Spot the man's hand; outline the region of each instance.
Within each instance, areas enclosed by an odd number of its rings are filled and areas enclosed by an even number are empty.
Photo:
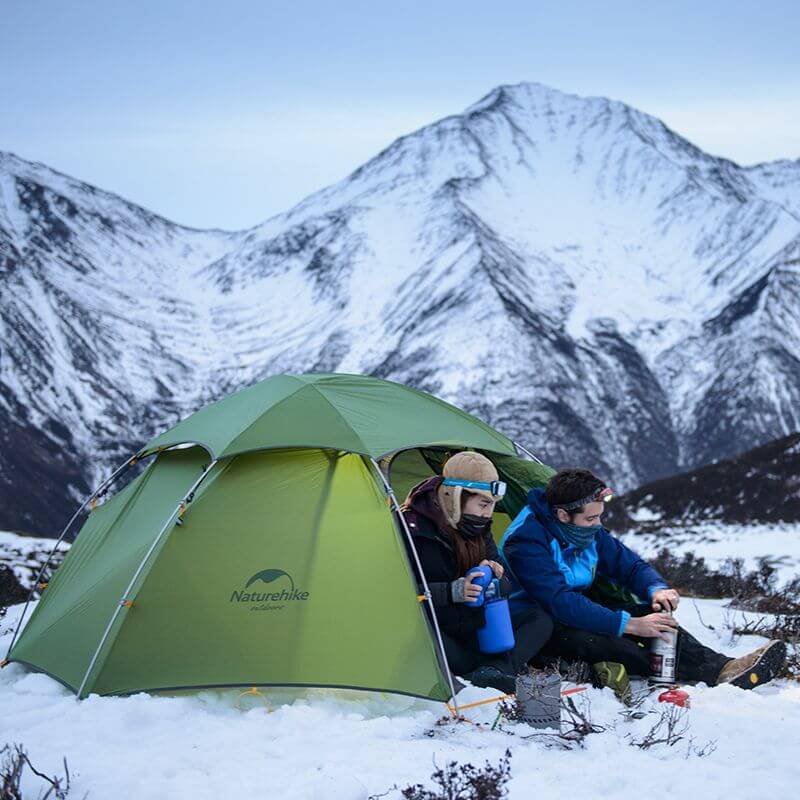
[[[502,578],[504,573],[504,569],[502,565],[497,562],[488,560],[484,560],[480,562],[479,566],[489,566],[492,570],[496,578]]]
[[[624,630],[624,633],[645,638],[660,638],[665,640],[669,639],[669,632],[678,628],[678,622],[666,613],[653,613],[642,617],[631,617],[628,622]]]
[[[679,601],[679,594],[673,589],[659,589],[653,593],[651,602],[652,608],[656,611],[669,611],[677,609]]]

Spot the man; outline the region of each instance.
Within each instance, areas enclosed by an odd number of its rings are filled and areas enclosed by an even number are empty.
[[[786,659],[786,644],[775,640],[736,660],[706,647],[678,625],[668,612],[677,608],[680,598],[654,569],[601,526],[604,503],[611,499],[612,491],[587,469],[565,469],[552,476],[545,489],[530,490],[527,504],[507,528],[499,548],[511,585],[511,602],[513,611],[537,605],[550,613],[556,623],[549,650],[567,661],[621,663],[630,675],[648,676],[650,640],[678,629],[677,681],[702,681],[711,686],[727,682],[748,690],[773,679]],[[599,578],[607,579],[641,599],[640,603],[599,599]]]

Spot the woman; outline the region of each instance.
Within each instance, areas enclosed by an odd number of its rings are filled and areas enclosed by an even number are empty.
[[[550,637],[553,625],[550,616],[538,609],[529,609],[512,619],[516,645],[510,652],[493,655],[483,654],[478,647],[477,632],[485,623],[484,608],[464,605],[479,596],[482,588],[473,582],[477,574],[472,569],[479,565],[488,565],[496,578],[503,579],[503,570],[491,532],[492,512],[504,489],[494,466],[488,458],[476,452],[462,452],[451,457],[443,466],[443,475],[430,478],[414,487],[403,505],[403,511],[430,590],[450,669],[478,686],[490,686],[506,693],[515,692],[515,677]],[[507,587],[507,581],[501,580],[501,590]]]

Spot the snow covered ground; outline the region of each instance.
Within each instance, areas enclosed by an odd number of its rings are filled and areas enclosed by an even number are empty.
[[[82,703],[52,679],[12,663],[0,672],[0,742],[23,742],[38,769],[58,773],[65,755],[73,778],[73,796],[101,800],[165,798],[273,797],[360,800],[412,783],[427,783],[436,763],[499,761],[506,748],[512,749],[510,797],[544,800],[566,796],[616,798],[668,797],[744,800],[786,795],[800,784],[800,684],[781,680],[747,693],[732,687],[690,687],[689,738],[672,747],[660,744],[645,752],[631,745],[630,738],[639,739],[654,725],[655,714],[630,722],[622,719],[622,707],[608,690],[591,689],[578,696],[580,703],[590,703],[592,720],[609,728],[587,738],[585,748],[566,752],[547,744],[547,738],[524,739],[534,731],[522,724],[507,724],[508,732],[489,729],[495,717],[494,705],[465,712],[472,723],[436,724],[447,711],[441,704],[376,694],[323,691],[296,693],[277,691],[240,699],[237,691],[209,691],[174,697],[139,695],[123,698],[90,697]],[[722,601],[685,599],[678,614],[681,623],[705,642],[731,654],[743,654],[764,641],[756,636],[732,642],[725,624],[731,618]],[[22,606],[13,606],[0,622],[0,653],[4,653]],[[458,697],[462,704],[494,693],[469,687]],[[34,797],[42,784],[30,774],[23,788]],[[717,749],[702,758],[695,753],[711,741]],[[644,710],[658,711],[658,704],[650,698]],[[384,795],[391,800],[401,796],[398,790]]]
[[[654,557],[660,549],[666,546],[674,553],[694,552],[696,556],[703,557],[712,568],[719,568],[728,558],[742,558],[747,570],[756,568],[758,559],[766,555],[778,570],[778,581],[785,582],[800,574],[800,524],[729,524],[718,522],[708,522],[682,527],[663,527],[656,533],[629,533],[618,536],[624,543],[646,558]]]

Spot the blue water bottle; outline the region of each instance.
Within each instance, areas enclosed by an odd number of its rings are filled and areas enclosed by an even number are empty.
[[[477,631],[478,642],[481,653],[492,654],[505,652],[514,648],[515,642],[509,607],[507,599],[500,596],[498,591],[494,598],[486,601],[484,606],[485,616],[485,625]]]
[[[477,577],[472,580],[473,585],[479,585],[481,588],[481,594],[474,600],[465,602],[465,605],[471,607],[478,607],[484,604],[484,599],[486,587],[491,583],[493,576],[493,571],[489,566],[484,565],[468,570],[467,576],[471,575],[475,573],[480,573],[480,577]]]
[[[484,604],[485,625],[477,631],[479,647],[482,653],[491,654],[506,652],[514,647],[515,641],[508,602],[501,594],[499,579],[492,579],[488,586],[483,589],[482,596]]]

